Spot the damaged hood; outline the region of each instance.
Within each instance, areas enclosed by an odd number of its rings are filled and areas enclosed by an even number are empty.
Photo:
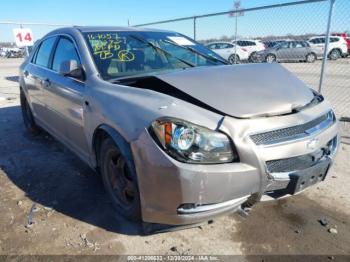
[[[314,95],[310,89],[300,80],[279,64],[248,64],[244,65],[218,66],[190,68],[185,70],[156,75],[156,77],[211,107],[228,115],[241,118],[247,118],[259,116],[270,116],[291,113],[292,110],[306,105],[313,99]]]

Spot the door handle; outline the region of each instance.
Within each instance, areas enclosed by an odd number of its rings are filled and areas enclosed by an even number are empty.
[[[48,87],[52,86],[51,85],[51,83],[49,79],[44,79],[46,80],[42,80],[42,85],[47,88]]]

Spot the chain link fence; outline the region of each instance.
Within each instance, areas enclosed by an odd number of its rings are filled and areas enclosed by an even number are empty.
[[[350,10],[350,0],[310,0],[244,9],[238,9],[226,12],[187,17],[136,25],[142,27],[155,27],[161,29],[176,31],[192,37],[211,48],[225,58],[236,56],[229,61],[242,63],[263,62],[278,62],[295,74],[313,89],[321,91],[334,107],[336,114],[343,120],[350,120],[350,57],[347,57],[350,45],[350,18],[348,14]],[[324,63],[324,81],[320,84],[323,61]],[[332,21],[327,35],[327,28],[330,17]],[[330,35],[328,48],[326,48],[327,36]],[[326,59],[323,58],[326,53]]]
[[[250,8],[242,8],[225,12],[187,17],[136,25],[138,27],[149,27],[175,31],[179,32],[194,38],[203,44],[218,43],[218,45],[210,46],[216,52],[228,59],[233,56],[232,62],[251,63],[278,62],[305,82],[310,87],[321,92],[332,104],[338,117],[344,120],[350,121],[350,56],[346,57],[350,43],[350,0],[307,0],[302,1]],[[7,22],[0,22],[0,32],[10,32],[15,28],[22,27],[31,27],[34,36],[42,35],[56,28],[66,26],[61,24],[20,23]],[[331,18],[329,44],[327,50],[325,47],[328,37],[326,37],[329,18]],[[324,61],[324,81],[320,84],[323,63]],[[10,43],[1,44],[6,48],[11,47]],[[326,49],[327,60],[323,58]],[[331,13],[331,3],[334,8]],[[348,37],[348,47],[346,41]],[[238,60],[236,56],[241,56]],[[2,42],[0,33],[0,42]]]

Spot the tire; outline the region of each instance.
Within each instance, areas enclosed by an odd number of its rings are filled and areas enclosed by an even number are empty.
[[[329,59],[332,60],[336,60],[341,57],[341,52],[337,49],[333,49],[329,54]]]
[[[232,64],[239,64],[240,62],[240,57],[236,54],[237,55],[233,54],[228,58],[229,63]]]
[[[315,54],[314,53],[310,53],[306,55],[305,61],[308,63],[313,63],[315,62],[317,58]]]
[[[136,174],[134,166],[124,157],[114,141],[110,138],[106,138],[102,143],[100,149],[100,171],[105,189],[110,197],[112,204],[119,214],[120,214],[129,220],[135,222],[141,222],[141,211],[140,198]]]
[[[252,52],[249,57],[248,60],[248,62],[253,63],[256,61],[255,57],[257,52]]]
[[[22,115],[23,121],[25,126],[27,130],[30,134],[35,136],[39,134],[40,133],[40,129],[36,124],[30,107],[26,97],[22,89],[20,89],[20,100]]]
[[[268,54],[265,59],[265,60],[267,63],[271,63],[276,62],[276,56],[273,54]]]

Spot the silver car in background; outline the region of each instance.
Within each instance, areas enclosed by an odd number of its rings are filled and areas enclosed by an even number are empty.
[[[314,62],[323,55],[321,50],[317,48],[311,47],[309,43],[305,41],[285,41],[259,52],[258,51],[252,59],[255,62],[267,62],[267,63],[287,61],[304,61],[310,63]]]
[[[107,192],[115,208],[124,216],[133,221],[142,221],[148,224],[185,225],[198,223],[211,219],[215,216],[246,209],[256,203],[266,194],[276,198],[295,194],[325,179],[338,147],[338,123],[329,103],[279,64],[260,64],[228,65],[225,60],[210,50],[191,39],[176,32],[117,27],[70,27],[52,31],[39,41],[30,55],[20,67],[20,84],[21,104],[24,122],[29,132],[36,134],[43,128],[68,147],[101,176]]]

